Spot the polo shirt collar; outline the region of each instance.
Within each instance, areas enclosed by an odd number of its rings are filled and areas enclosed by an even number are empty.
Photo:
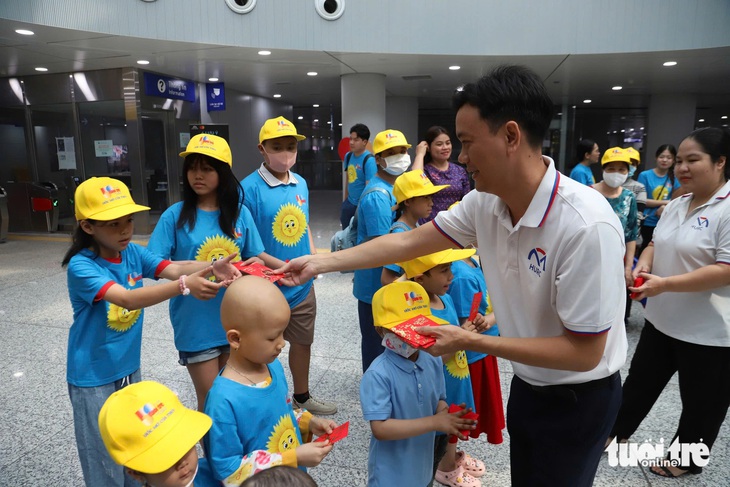
[[[550,157],[543,156],[543,160],[547,165],[547,169],[529,205],[527,210],[518,223],[519,226],[537,228],[542,227],[551,209],[557,194],[560,181],[560,174],[555,167],[554,162]],[[511,228],[511,218],[509,214],[509,210],[504,202],[500,200],[500,204],[495,206],[495,213]]]
[[[258,171],[259,174],[269,187],[275,187],[281,185],[295,185],[299,183],[298,179],[296,177],[293,172],[289,171],[289,183],[283,183],[277,178],[266,168],[265,163],[262,163]]]
[[[403,371],[407,373],[411,373],[414,369],[414,364],[419,370],[423,370],[421,363],[421,354],[428,353],[424,351],[419,351],[419,356],[415,363],[408,359],[401,356],[389,349],[385,349],[384,353],[387,359],[396,366]]]
[[[730,179],[705,203],[699,207],[697,209],[715,204],[726,199],[730,196]],[[688,205],[692,198],[693,193],[689,193],[683,195],[680,197],[684,203]]]

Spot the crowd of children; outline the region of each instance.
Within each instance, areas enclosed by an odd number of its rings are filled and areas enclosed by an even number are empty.
[[[329,435],[337,425],[312,414],[334,414],[337,406],[310,395],[308,377],[317,305],[311,279],[296,286],[277,286],[262,278],[242,275],[233,262],[260,263],[276,269],[289,259],[315,252],[310,229],[307,181],[290,170],[296,161],[297,143],[304,138],[287,119],[268,119],[261,129],[258,147],[265,162],[239,184],[232,171],[233,156],[225,139],[204,134],[193,137],[183,153],[183,199],[163,212],[146,248],[132,242],[134,214],[149,208],[135,204],[126,185],[112,178],[91,178],[78,186],[75,196],[76,228],[72,245],[62,263],[68,267],[68,286],[75,317],[69,336],[67,377],[80,459],[86,485],[180,487],[218,485],[315,485],[304,469],[318,465],[333,447],[328,440],[312,442],[314,436]],[[478,269],[473,250],[453,250],[430,255],[389,268],[359,271],[354,278],[363,342],[362,410],[373,431],[368,465],[370,485],[395,485],[402,475],[402,485],[430,485],[434,479],[447,486],[477,486],[485,464],[456,449],[457,441],[487,433],[489,442],[500,443],[504,421],[496,362],[475,366],[486,358],[460,352],[439,358],[417,351],[389,330],[414,315],[488,334],[497,331],[482,275],[468,270]],[[421,169],[407,172],[410,146],[401,132],[390,130],[377,134],[373,147],[378,170],[369,180],[356,211],[362,213],[358,243],[386,233],[411,230],[432,211],[432,196],[447,186],[434,186]],[[184,407],[174,393],[159,383],[141,381],[140,364],[143,308],[168,300],[179,364],[186,366],[196,391],[198,412]],[[290,344],[289,363],[295,389],[290,397],[279,355],[287,340]],[[143,288],[142,278],[169,279],[167,283]],[[478,314],[468,312],[475,295],[479,297]],[[205,457],[198,460],[197,443],[201,444]],[[469,414],[475,412],[483,418],[476,422]]]

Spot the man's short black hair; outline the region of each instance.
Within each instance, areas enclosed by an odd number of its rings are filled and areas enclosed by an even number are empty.
[[[517,122],[524,133],[530,147],[541,148],[543,140],[548,130],[553,114],[553,104],[540,77],[527,67],[516,65],[503,65],[497,67],[474,83],[470,83],[457,90],[453,97],[453,106],[457,112],[463,105],[471,105],[478,109],[481,117],[486,121],[493,133],[510,120]]]
[[[350,130],[350,134],[355,132],[359,138],[365,140],[369,140],[370,136],[370,132],[369,128],[365,125],[361,123],[356,123],[358,124],[353,125]]]

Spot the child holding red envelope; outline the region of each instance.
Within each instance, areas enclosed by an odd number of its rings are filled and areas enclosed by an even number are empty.
[[[434,439],[436,431],[465,438],[461,431],[474,429],[475,421],[465,418],[466,410],[449,414],[441,359],[422,352],[410,345],[394,332],[401,326],[414,320],[431,322],[435,325],[446,323],[431,315],[429,296],[420,285],[410,281],[398,281],[381,288],[374,294],[372,304],[375,329],[383,339],[384,352],[375,359],[363,376],[360,387],[360,399],[364,419],[369,422],[373,435],[370,441],[368,464],[368,486],[426,486],[433,478]],[[408,341],[419,339],[411,336]]]
[[[453,262],[452,267],[453,278],[448,293],[452,298],[461,327],[486,335],[500,336],[494,315],[485,280],[479,264],[471,257],[459,261]],[[466,350],[466,354],[474,398],[475,410],[481,417],[476,429],[471,432],[471,438],[477,438],[483,433],[487,435],[487,441],[492,444],[501,444],[503,440],[502,431],[505,427],[505,416],[497,360],[495,356]],[[478,315],[484,316],[484,320],[478,321]]]
[[[401,264],[407,278],[421,285],[428,293],[432,315],[448,323],[459,326],[459,320],[454,303],[447,292],[454,276],[451,270],[452,263],[469,257],[476,253],[474,249],[455,250],[450,249],[420,257]],[[435,472],[435,479],[441,484],[452,487],[461,486],[478,487],[482,485],[479,478],[485,474],[484,462],[471,457],[462,451],[456,451],[457,436],[447,437],[437,437],[435,449],[438,468]],[[461,350],[443,358],[443,374],[445,378],[447,400],[449,404],[463,405],[471,412],[475,406],[467,359],[465,351]],[[484,317],[480,315],[473,320],[479,323],[484,322]]]
[[[332,449],[331,441],[311,442],[311,435],[331,435],[337,426],[334,422],[316,417],[306,410],[292,408],[283,368],[277,357],[285,345],[283,334],[290,318],[290,309],[286,299],[277,286],[265,279],[254,276],[243,276],[232,283],[225,294],[221,308],[221,319],[231,350],[227,364],[215,380],[206,399],[205,413],[213,419],[213,425],[204,438],[205,452],[214,476],[225,487],[238,486],[245,480],[260,471],[279,465],[298,467],[316,467]]]

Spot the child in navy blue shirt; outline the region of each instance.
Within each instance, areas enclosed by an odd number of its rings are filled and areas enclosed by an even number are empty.
[[[333,449],[328,441],[311,442],[312,434],[319,436],[333,431],[334,422],[315,417],[308,411],[292,408],[282,364],[276,359],[285,345],[283,335],[291,317],[287,301],[277,286],[259,277],[243,276],[231,284],[224,297],[221,308],[221,318],[231,350],[226,366],[215,380],[206,400],[205,413],[213,419],[213,425],[204,439],[205,451],[215,478],[225,486],[237,486],[259,471],[279,465],[298,467],[314,467]]]
[[[374,294],[372,302],[375,331],[382,337],[384,352],[374,360],[363,376],[360,387],[360,399],[364,419],[369,422],[373,435],[370,442],[368,462],[368,486],[427,486],[433,477],[434,441],[436,431],[464,438],[458,431],[472,429],[475,421],[462,418],[465,412],[449,414],[441,359],[412,348],[398,338],[390,329],[403,322],[420,315],[428,317],[440,323],[445,322],[432,316],[428,294],[420,285],[409,281],[398,281],[383,287]]]
[[[429,297],[432,314],[447,323],[459,326],[459,320],[453,301],[447,293],[453,277],[451,263],[469,257],[475,253],[475,249],[455,250],[450,249],[420,257],[401,264],[407,278],[422,285]],[[471,457],[462,451],[456,451],[457,436],[440,436],[436,438],[434,461],[439,463],[434,478],[441,484],[452,487],[461,486],[478,487],[482,484],[479,479],[485,472],[484,463]],[[448,404],[464,405],[468,410],[473,410],[475,406],[466,354],[462,349],[451,355],[442,357]],[[481,323],[485,318],[479,314],[473,323]]]

